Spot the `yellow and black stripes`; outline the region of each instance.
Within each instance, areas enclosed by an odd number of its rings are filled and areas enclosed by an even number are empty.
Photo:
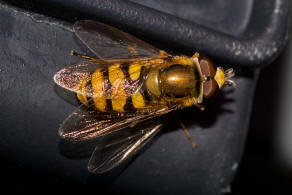
[[[125,90],[125,75],[122,70],[120,66],[120,64],[115,64],[113,65],[112,65],[108,68],[109,80],[111,84],[111,90],[110,88],[111,93],[110,97],[112,102],[112,109],[115,111],[120,112],[124,112],[124,107],[126,103],[127,95],[126,91]]]
[[[88,101],[86,91],[86,85],[88,84],[87,77],[84,77],[81,82],[80,82],[78,86],[78,91],[79,89],[80,93],[77,93],[77,99],[83,104],[88,105]]]
[[[127,101],[125,107],[126,110],[130,111],[138,109],[144,108],[146,107],[146,103],[144,98],[141,92],[144,80],[143,79],[143,71],[145,67],[144,68],[141,64],[135,63],[123,63],[122,66],[123,73],[125,74],[125,85],[127,93]]]
[[[112,105],[111,94],[111,90],[112,86],[109,80],[109,73],[108,68],[104,68],[106,69],[103,71],[104,82],[104,86],[106,97],[105,96],[106,100],[106,111],[112,111]]]
[[[87,105],[90,98],[92,99],[95,106],[99,111],[105,112],[109,111],[124,112],[134,112],[140,109],[145,108],[147,104],[144,96],[143,90],[145,89],[143,86],[143,73],[144,67],[136,63],[126,63],[120,64],[116,63],[108,67],[99,68],[94,71],[91,76],[91,82],[87,82],[88,78],[84,78],[80,83],[80,91],[82,92],[77,94],[77,97],[80,102]],[[88,87],[88,83],[92,88],[92,97],[86,97]]]

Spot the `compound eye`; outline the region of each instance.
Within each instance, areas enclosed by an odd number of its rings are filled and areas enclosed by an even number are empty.
[[[200,65],[203,76],[204,74],[207,77],[214,78],[214,77],[216,73],[216,72],[213,62],[209,59],[205,57],[202,57],[200,60]]]
[[[208,99],[208,98],[212,97],[217,90],[219,88],[217,83],[214,79],[214,77],[216,73],[215,67],[213,63],[210,59],[206,57],[202,57],[200,60],[200,65],[202,74],[205,76],[206,76],[207,80],[204,82],[203,87],[203,93],[204,99]]]
[[[203,85],[203,95],[204,99],[208,99],[208,98],[212,97],[219,87],[218,86],[217,82],[213,79],[207,81],[205,81]]]

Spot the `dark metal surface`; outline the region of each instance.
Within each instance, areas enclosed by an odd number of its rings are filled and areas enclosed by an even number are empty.
[[[48,184],[66,189],[81,186],[96,191],[135,194],[216,194],[228,191],[241,157],[246,135],[254,88],[256,83],[257,71],[246,69],[237,70],[236,82],[238,86],[235,90],[227,89],[211,103],[203,113],[195,107],[181,111],[179,115],[198,144],[198,148],[193,148],[177,124],[173,122],[166,126],[153,142],[148,145],[136,158],[111,172],[101,175],[90,175],[87,170],[87,158],[73,158],[73,154],[65,150],[57,132],[62,121],[74,110],[75,106],[63,100],[65,92],[55,86],[52,78],[55,72],[67,64],[81,60],[68,55],[72,49],[88,54],[88,50],[75,36],[70,22],[80,19],[97,19],[114,25],[152,41],[160,40],[163,47],[185,48],[189,51],[197,50],[226,63],[229,62],[239,66],[253,66],[269,62],[276,57],[281,50],[287,38],[286,34],[289,0],[263,1],[253,2],[253,6],[247,6],[245,11],[240,12],[247,18],[235,20],[241,22],[237,29],[229,23],[224,25],[232,30],[226,35],[224,29],[210,28],[221,21],[216,19],[215,14],[209,19],[214,25],[205,21],[198,25],[192,22],[192,15],[175,17],[168,9],[167,14],[144,7],[129,1],[86,1],[72,0],[70,4],[62,0],[40,1],[22,1],[14,0],[8,2],[26,8],[25,10],[0,4],[0,110],[0,139],[1,171],[3,178],[7,178],[3,185],[21,188],[31,188]],[[34,12],[39,12],[56,18],[45,17]],[[201,17],[194,16],[198,22]],[[265,10],[260,13],[254,10]]]

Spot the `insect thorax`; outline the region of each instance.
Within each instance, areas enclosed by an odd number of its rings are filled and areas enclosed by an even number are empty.
[[[184,58],[184,60],[178,59],[180,60],[173,60],[174,62],[167,66],[163,68],[158,68],[150,70],[150,71],[146,80],[146,86],[150,94],[154,97],[163,101],[167,101],[171,103],[180,103],[182,99],[184,101],[189,99],[196,100],[201,96],[202,92],[202,75],[200,71],[200,68],[191,62],[187,61],[188,63],[187,65]],[[192,103],[197,103],[196,101]]]

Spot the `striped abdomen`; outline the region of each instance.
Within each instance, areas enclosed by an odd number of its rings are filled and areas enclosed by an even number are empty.
[[[76,95],[81,103],[86,104],[88,103],[88,98],[85,94],[89,94],[84,90],[91,88],[92,90],[92,99],[97,109],[103,112],[110,111],[124,112],[125,111],[131,111],[144,108],[146,107],[146,101],[144,95],[142,91],[143,85],[143,79],[141,79],[143,76],[142,64],[132,63],[130,64],[114,64],[108,67],[103,67],[96,70],[90,75],[91,79],[84,78],[84,80],[80,82],[80,89],[81,93]],[[87,85],[91,85],[89,88]]]

